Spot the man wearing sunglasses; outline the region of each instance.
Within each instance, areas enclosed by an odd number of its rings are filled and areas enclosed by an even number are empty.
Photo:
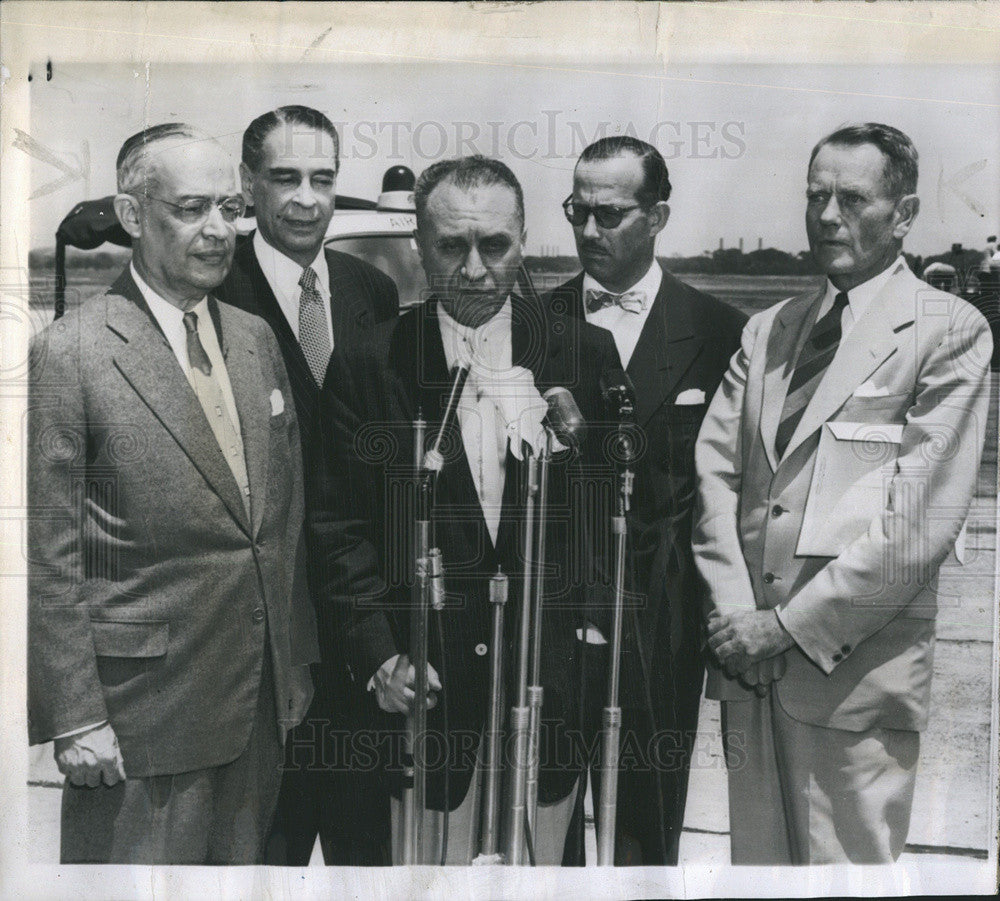
[[[231,262],[237,220],[244,208],[231,159],[211,137],[184,124],[154,126],[126,140],[118,157],[115,213],[133,241],[133,260],[105,296],[76,307],[34,340],[28,441],[29,571],[29,730],[32,743],[54,740],[57,765],[67,777],[62,804],[61,859],[65,863],[259,864],[278,793],[284,734],[303,718],[313,692],[307,664],[316,659],[315,625],[305,583],[301,458],[294,404],[277,342],[264,322],[211,297]]]
[[[695,488],[693,448],[701,419],[738,343],[745,316],[676,279],[655,260],[655,241],[668,222],[671,186],[663,156],[651,145],[626,135],[599,139],[585,149],[575,167],[572,193],[562,205],[573,232],[583,272],[553,291],[548,301],[555,312],[571,312],[611,332],[635,390],[636,421],[643,434],[628,522],[627,590],[632,598],[624,619],[621,688],[623,762],[619,772],[615,862],[620,865],[676,865],[692,744],[696,729],[703,671],[700,649],[700,591],[690,547],[691,509]],[[581,650],[585,737],[589,748],[597,745],[607,684],[610,610],[601,622],[582,623],[578,633]],[[567,842],[566,864],[583,865],[582,815],[578,815],[576,840]],[[597,770],[591,759],[594,809],[599,810]]]

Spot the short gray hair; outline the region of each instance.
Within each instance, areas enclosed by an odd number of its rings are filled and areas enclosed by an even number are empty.
[[[414,200],[418,230],[426,217],[427,202],[432,191],[441,183],[448,182],[463,190],[498,185],[502,185],[510,189],[514,195],[519,216],[523,227],[524,221],[524,203],[521,185],[510,168],[500,161],[477,154],[459,158],[443,160],[433,164],[422,172],[415,185]]]
[[[182,123],[166,123],[148,127],[128,138],[123,144],[116,161],[117,189],[119,193],[131,194],[142,190],[150,179],[150,148],[155,144],[171,138],[181,138],[190,141],[216,141],[213,137],[201,129]]]
[[[900,130],[883,123],[865,123],[844,125],[822,139],[815,146],[809,160],[810,169],[817,154],[825,145],[833,145],[855,147],[867,144],[875,146],[885,158],[883,175],[886,186],[891,196],[897,200],[906,195],[915,194],[917,189],[919,155],[910,138]]]

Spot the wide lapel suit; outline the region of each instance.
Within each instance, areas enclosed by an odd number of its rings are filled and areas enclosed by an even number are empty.
[[[774,608],[796,642],[778,665],[787,669],[775,686],[783,707],[800,721],[854,732],[878,726],[920,731],[927,721],[937,596],[937,570],[955,541],[973,495],[985,431],[991,339],[986,321],[966,302],[927,286],[901,263],[847,333],[802,416],[783,457],[777,459],[774,443],[788,382],[823,293],[811,291],[755,316],[746,329],[742,346],[706,418],[697,450],[701,490],[695,552],[710,589],[710,609],[737,610],[753,599],[758,608]],[[891,464],[886,506],[858,529],[837,555],[804,554],[797,550],[803,528],[819,526],[831,512],[808,504],[815,471],[838,475],[819,440],[830,424],[844,424],[855,455],[884,454]],[[751,697],[738,683],[712,671],[709,686],[715,696],[737,700]]]
[[[43,512],[31,518],[31,543],[36,550],[30,574],[29,653],[29,713],[32,741],[40,741],[107,718],[116,732],[130,778],[212,767],[233,759],[247,746],[268,639],[279,722],[287,729],[303,717],[308,699],[295,693],[291,668],[316,657],[315,627],[306,589],[299,439],[290,389],[273,339],[259,320],[209,301],[239,415],[250,489],[250,515],[196,396],[127,270],[102,299],[95,299],[46,330],[33,343],[32,413],[29,419],[29,506]]]
[[[325,549],[323,560],[322,616],[337,616],[343,636],[340,646],[358,684],[363,686],[383,662],[409,648],[408,618],[412,508],[404,502],[412,477],[413,445],[412,422],[419,412],[427,423],[428,442],[436,433],[452,381],[446,362],[434,299],[377,330],[369,344],[334,354],[322,401],[327,482],[322,493],[322,508],[313,518],[314,542]],[[505,661],[514,664],[524,464],[507,451],[502,511],[495,547],[490,538],[457,425],[446,438],[445,466],[438,480],[434,531],[445,562],[447,601],[440,618],[444,643],[443,678],[448,696],[449,732],[478,737],[488,706],[490,622],[489,580],[500,565],[509,578],[511,588],[505,634]],[[572,582],[573,571],[585,565],[581,548],[572,544],[571,481],[578,469],[566,461],[553,464],[551,503],[562,519],[548,534],[548,552],[553,575],[546,584],[546,596],[556,606],[544,617],[545,718],[568,725],[574,716],[572,631],[583,595],[596,586]],[[599,373],[615,355],[609,336],[580,322],[568,329],[555,329],[538,308],[513,297],[512,362],[530,370],[540,391],[558,384],[571,389],[585,417],[600,417]],[[457,807],[467,791],[475,755],[451,755],[449,807]],[[567,795],[576,776],[556,769],[541,781],[540,797],[553,801]],[[440,810],[443,805],[443,767],[428,776],[428,804]],[[400,731],[403,718],[372,715],[383,729]],[[430,729],[442,730],[441,706],[430,712]],[[435,638],[430,645],[430,662],[437,668],[442,662]]]
[[[636,390],[636,420],[641,438],[628,529],[628,573],[629,606],[624,620],[621,702],[629,718],[627,728],[644,744],[643,736],[667,733],[678,737],[672,750],[674,765],[665,769],[648,760],[633,773],[620,776],[619,841],[627,833],[642,845],[642,863],[675,863],[686,794],[688,756],[697,721],[703,674],[700,615],[701,587],[690,549],[691,514],[695,489],[694,444],[706,408],[737,346],[745,318],[736,310],[688,286],[664,269],[661,283],[626,370]],[[548,300],[550,308],[584,318],[583,272],[553,291]],[[610,618],[593,620],[606,636],[610,634]],[[656,774],[655,782],[645,783],[641,772]]]

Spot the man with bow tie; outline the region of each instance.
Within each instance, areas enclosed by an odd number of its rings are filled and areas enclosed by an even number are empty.
[[[423,172],[416,187],[417,245],[432,294],[423,305],[378,328],[366,345],[335,351],[322,399],[326,486],[313,525],[317,546],[324,547],[322,601],[342,614],[344,651],[357,683],[369,688],[380,764],[399,775],[399,738],[413,702],[414,671],[409,662],[409,558],[413,511],[402,501],[414,460],[412,421],[422,414],[430,437],[436,433],[459,362],[472,362],[436,486],[435,539],[443,554],[447,599],[430,643],[428,728],[440,755],[429,754],[424,846],[437,863],[442,811],[449,809],[447,863],[470,863],[478,849],[482,733],[489,704],[490,579],[500,568],[510,579],[513,600],[522,570],[520,555],[526,452],[539,452],[545,390],[556,385],[570,389],[586,420],[601,419],[600,373],[618,364],[613,342],[605,332],[564,316],[554,320],[535,303],[513,292],[525,240],[522,191],[513,173],[499,161],[476,156],[440,162]],[[576,709],[573,669],[575,608],[600,588],[588,575],[593,554],[580,543],[580,454],[563,454],[551,467],[543,640],[544,721],[570,729]],[[533,852],[538,863],[560,863],[577,775],[564,756],[543,758]],[[516,659],[514,602],[509,607],[502,656],[508,666]],[[399,860],[400,801],[393,798],[394,858]],[[441,692],[446,700],[448,729],[443,728]]]
[[[626,135],[600,139],[585,149],[575,167],[572,193],[564,203],[584,271],[552,292],[547,305],[557,315],[573,315],[610,331],[636,392],[636,419],[643,437],[628,525],[629,552],[626,585],[630,599],[624,622],[621,697],[623,719],[616,827],[616,865],[676,865],[692,743],[696,729],[703,674],[701,655],[700,588],[690,549],[691,510],[695,487],[693,447],[702,417],[737,345],[745,316],[676,279],[655,260],[655,241],[668,222],[671,186],[663,157],[653,146]],[[610,611],[579,628],[586,734],[590,747],[596,747],[607,680]],[[583,865],[582,802],[575,821],[575,840],[569,844],[565,863]],[[599,784],[592,778],[595,810],[599,810]]]

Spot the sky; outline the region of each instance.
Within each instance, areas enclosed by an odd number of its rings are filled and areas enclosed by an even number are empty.
[[[670,220],[657,245],[660,255],[691,255],[744,241],[746,251],[762,245],[797,252],[807,247],[803,222],[806,167],[811,148],[819,138],[846,121],[883,121],[907,132],[919,150],[921,213],[904,246],[922,256],[948,250],[953,242],[980,248],[1000,227],[1000,72],[976,66],[863,65],[662,67],[656,71],[482,64],[149,65],[56,63],[47,79],[44,63],[32,68],[30,133],[18,150],[31,153],[30,247],[50,246],[59,220],[80,200],[114,193],[114,161],[123,140],[147,124],[183,120],[205,128],[238,156],[243,127],[255,116],[280,104],[301,103],[321,109],[338,125],[344,146],[338,192],[375,198],[386,167],[403,163],[418,172],[437,159],[475,151],[499,157],[509,164],[524,186],[529,253],[573,253],[572,232],[559,207],[571,189],[573,163],[585,144],[603,134],[630,133],[655,144],[665,156],[674,186]]]

